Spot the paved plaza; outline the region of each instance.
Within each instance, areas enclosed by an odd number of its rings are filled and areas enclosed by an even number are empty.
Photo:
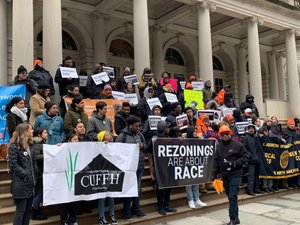
[[[241,225],[300,225],[300,193],[295,193],[286,195],[277,198],[259,201],[255,203],[244,204],[239,206],[239,216],[241,221]],[[191,225],[221,225],[229,223],[228,212],[226,208],[221,210],[217,210],[213,212],[196,216],[181,219],[164,223],[156,224],[159,225],[182,225],[186,224]]]

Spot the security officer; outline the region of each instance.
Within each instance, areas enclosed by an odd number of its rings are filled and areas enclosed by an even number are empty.
[[[227,225],[241,224],[238,215],[238,200],[237,196],[238,194],[242,176],[243,166],[248,160],[248,156],[245,148],[242,143],[235,141],[231,139],[232,132],[228,125],[222,125],[219,129],[219,134],[222,139],[217,146],[216,153],[214,158],[213,169],[213,178],[217,178],[217,175],[220,173],[222,177],[223,183],[224,188],[229,201],[229,213],[230,221]]]

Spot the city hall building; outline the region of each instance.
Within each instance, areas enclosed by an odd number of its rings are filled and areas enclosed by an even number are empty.
[[[187,78],[191,73],[204,80],[212,80],[215,90],[219,90],[226,84],[231,84],[235,100],[240,103],[249,92],[255,97],[255,102],[262,116],[277,115],[281,120],[291,116],[300,116],[300,95],[297,47],[300,43],[300,0],[153,0],[0,0],[0,84],[5,85],[15,77],[18,65],[23,65],[30,71],[33,67],[34,57],[43,57],[45,67],[53,77],[64,56],[72,56],[78,70],[84,70],[89,74],[94,70],[96,63],[103,62],[116,68],[117,75],[121,75],[126,66],[130,67],[136,74],[141,75],[144,67],[150,67],[157,78],[164,70],[175,76],[183,73]]]

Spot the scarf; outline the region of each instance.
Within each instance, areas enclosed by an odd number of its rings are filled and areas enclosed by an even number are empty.
[[[26,114],[27,112],[27,108],[25,108],[19,109],[18,107],[14,106],[10,109],[11,112],[21,118],[23,122],[27,121],[27,119],[28,119]]]

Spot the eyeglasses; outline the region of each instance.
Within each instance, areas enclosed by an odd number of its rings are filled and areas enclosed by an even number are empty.
[[[220,136],[227,136],[231,134],[228,132],[224,132],[220,134],[222,135]]]

